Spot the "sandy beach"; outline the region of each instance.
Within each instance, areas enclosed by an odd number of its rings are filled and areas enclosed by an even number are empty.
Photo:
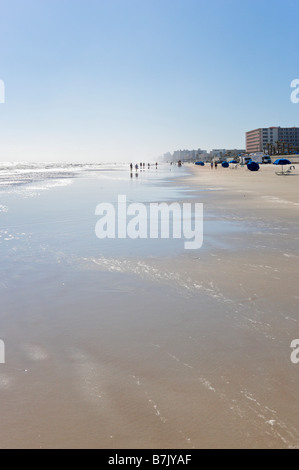
[[[299,366],[290,361],[290,342],[299,336],[298,313],[298,242],[299,238],[297,174],[277,177],[274,165],[262,166],[260,172],[250,172],[244,168],[213,169],[191,165],[170,169],[167,165],[131,178],[127,168],[117,172],[87,172],[79,178],[69,174],[46,183],[33,181],[25,185],[1,186],[1,254],[2,258],[1,299],[1,338],[6,344],[6,362],[0,365],[0,412],[5,433],[1,433],[0,448],[198,449],[207,448],[299,448],[298,404]],[[94,234],[96,204],[108,197],[113,202],[117,194],[127,194],[129,200],[143,202],[157,201],[200,202],[204,204],[204,242],[200,250],[184,250],[180,240],[140,240],[100,242]]]
[[[266,209],[267,214],[271,214],[274,205],[279,217],[285,217],[285,211],[293,210],[299,203],[298,181],[299,173],[299,164],[294,164],[295,169],[290,174],[284,175],[277,175],[276,172],[282,172],[282,166],[264,164],[260,166],[259,171],[255,172],[248,171],[247,167],[238,165],[231,164],[229,168],[223,168],[220,166],[216,169],[211,170],[209,163],[202,167],[189,164],[188,167],[192,173],[193,177],[188,179],[189,183],[196,186],[199,184],[212,190],[221,192],[221,199],[220,204],[225,199],[229,204],[246,209],[252,204],[252,209],[254,209],[253,203],[260,209]],[[288,165],[283,168],[284,172],[291,166]],[[280,208],[284,210],[280,214]]]

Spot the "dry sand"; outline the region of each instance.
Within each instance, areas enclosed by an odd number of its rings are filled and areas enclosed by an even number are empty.
[[[249,171],[246,166],[232,165],[228,168],[222,168],[219,164],[217,169],[213,169],[213,171],[208,164],[204,167],[192,165],[187,166],[192,172],[192,177],[188,178],[188,183],[197,188],[208,188],[219,191],[217,198],[220,204],[226,204],[246,210],[265,210],[267,215],[271,215],[273,210],[280,216],[285,217],[285,210],[290,211],[298,209],[299,205],[299,165],[295,165],[295,169],[291,174],[277,175],[276,172],[281,172],[281,166],[267,165],[260,165],[259,171],[255,172]],[[285,166],[284,171],[290,167]]]

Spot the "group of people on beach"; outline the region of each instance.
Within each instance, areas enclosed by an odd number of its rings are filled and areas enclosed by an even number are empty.
[[[145,169],[145,164],[144,162],[140,162],[139,166],[136,162],[135,167],[136,173],[135,175],[137,178],[138,174],[138,169],[143,170],[141,169]],[[133,174],[133,163],[130,163],[130,167],[131,173],[130,175],[132,178]],[[155,164],[151,164],[153,165],[157,168],[158,167],[158,163],[156,162]],[[149,169],[151,165],[149,162],[147,165],[148,169]]]
[[[213,162],[212,160],[211,163],[211,168],[212,170],[214,166],[216,170],[217,169],[217,165],[218,165],[217,161]]]
[[[140,167],[140,169],[145,168],[145,163],[140,162],[140,163],[139,167],[137,163],[135,164],[135,168],[137,171]],[[133,170],[133,165],[134,164],[130,163],[130,169]],[[149,163],[147,164],[148,168],[150,168],[151,164]],[[156,167],[156,169],[158,165],[157,161],[155,164]]]

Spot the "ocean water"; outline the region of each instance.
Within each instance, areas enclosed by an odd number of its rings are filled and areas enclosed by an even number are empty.
[[[0,410],[3,429],[0,439],[1,448],[230,448],[293,448],[299,446],[298,407],[298,371],[290,359],[290,341],[298,336],[297,252],[298,227],[291,223],[249,217],[235,210],[223,212],[217,202],[217,191],[189,188],[187,182],[188,168],[164,165],[131,173],[128,165],[110,164],[6,164],[0,165],[0,250],[1,258],[0,299],[0,338],[5,342],[5,363],[0,365]],[[103,202],[115,204],[119,194],[126,195],[128,203],[175,202],[204,202],[204,244],[199,250],[185,250],[182,239],[98,239],[95,234],[96,206]]]
[[[96,205],[103,203],[110,203],[117,209],[118,195],[125,195],[128,205],[132,203],[142,203],[148,208],[150,203],[155,202],[176,200],[183,197],[183,188],[177,187],[170,183],[176,176],[184,176],[184,170],[173,167],[162,167],[157,170],[155,166],[130,173],[128,165],[114,164],[86,164],[82,165],[52,164],[1,164],[0,169],[0,192],[2,224],[0,235],[3,243],[15,240],[34,240],[35,248],[45,244],[44,233],[51,233],[51,238],[46,241],[49,250],[58,250],[60,246],[67,255],[86,255],[92,253],[111,253],[122,254],[140,251],[151,254],[167,252],[178,249],[183,243],[172,238],[171,244],[168,240],[162,240],[162,245],[158,240],[150,241],[131,240],[128,236],[125,240],[113,239],[101,240],[95,236],[95,226],[100,217],[95,215]]]

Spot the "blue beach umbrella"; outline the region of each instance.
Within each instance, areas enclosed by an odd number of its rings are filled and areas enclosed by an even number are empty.
[[[247,167],[250,171],[258,171],[259,169],[260,168],[258,163],[253,161],[249,161],[251,162],[248,162]]]
[[[224,168],[228,168],[229,167],[229,163],[227,162],[222,162],[222,167]]]
[[[230,160],[229,163],[237,164],[238,162],[235,160]]]
[[[288,165],[291,164],[291,161],[287,159],[283,158],[281,158],[274,161],[276,162],[272,163],[276,165],[281,165],[282,167],[282,174],[283,172],[283,167],[284,165]]]
[[[276,160],[275,160],[274,164],[278,165],[282,165],[291,164],[291,161],[287,159],[283,158],[281,158]]]
[[[195,162],[196,165],[204,166],[204,162],[200,161]]]

